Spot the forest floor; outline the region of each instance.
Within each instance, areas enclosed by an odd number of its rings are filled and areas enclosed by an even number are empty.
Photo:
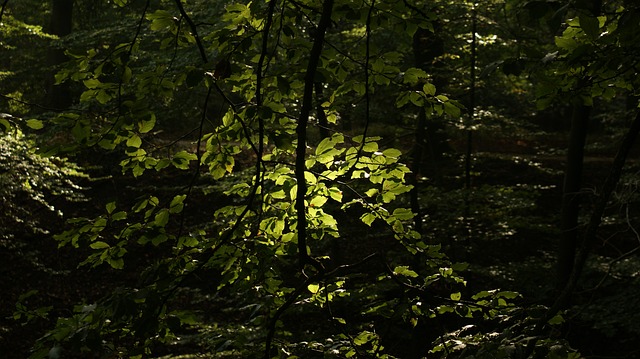
[[[499,288],[522,292],[526,302],[548,304],[553,295],[553,269],[557,219],[559,214],[563,161],[562,155],[536,156],[521,150],[517,154],[486,152],[478,154],[474,169],[474,185],[478,190],[475,199],[484,204],[484,212],[474,214],[475,228],[469,233],[471,240],[464,239],[464,231],[448,248],[452,257],[472,263],[466,279],[477,288]],[[0,358],[28,358],[31,345],[52,326],[57,316],[70,314],[70,308],[80,302],[91,303],[125,282],[135,282],[138,272],[131,271],[116,272],[107,268],[91,269],[77,266],[86,256],[86,251],[69,248],[59,248],[50,235],[25,235],[10,241],[0,241],[0,286],[3,292],[0,298]],[[586,357],[640,357],[636,339],[640,337],[640,320],[637,309],[640,305],[639,267],[636,256],[623,254],[635,249],[638,244],[632,227],[621,223],[611,223],[603,229],[602,242],[586,272],[576,304],[570,323],[561,334]],[[132,179],[125,176],[92,183],[87,195],[91,202],[61,205],[68,216],[81,215],[90,217],[92,211],[99,212],[110,197],[137,196],[135,192],[146,190],[130,186]],[[590,154],[585,163],[585,188],[597,188],[609,169],[610,157]],[[21,301],[30,308],[51,307],[48,318],[33,319],[27,324],[22,324],[24,318],[15,321],[16,304],[20,297],[33,289],[39,293]],[[434,238],[447,230],[434,227],[450,219],[442,215],[437,204],[424,203],[430,213],[425,231],[432,229]],[[175,175],[149,180],[156,188],[169,187],[186,180]],[[48,221],[52,233],[63,227],[63,220],[52,216]]]

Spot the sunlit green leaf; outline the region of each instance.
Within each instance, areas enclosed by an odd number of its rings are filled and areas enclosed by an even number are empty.
[[[26,120],[26,125],[31,128],[36,130],[41,129],[45,126],[41,120],[33,119],[28,119],[30,120]]]

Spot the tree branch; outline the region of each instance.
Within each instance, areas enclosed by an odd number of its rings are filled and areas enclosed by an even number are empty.
[[[1,23],[2,19],[6,6],[7,5],[9,0],[5,0],[0,8],[0,21]]]
[[[208,63],[208,59],[204,47],[200,38],[198,34],[196,25],[186,12],[182,4],[181,0],[175,0],[176,5],[181,15],[187,22],[195,39],[197,45],[202,59],[204,63]]]

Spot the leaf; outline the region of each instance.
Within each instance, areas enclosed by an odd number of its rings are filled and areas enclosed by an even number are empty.
[[[127,218],[127,212],[121,211],[120,211],[111,215],[112,222],[113,221],[117,221],[122,220]]]
[[[154,219],[155,226],[156,225],[162,227],[166,226],[168,222],[169,218],[169,210],[165,209],[161,209],[156,215]]]
[[[472,300],[473,298],[475,300],[484,298],[489,297],[493,294],[492,293],[488,291],[482,291],[472,296]]]
[[[414,214],[410,209],[404,208],[398,208],[393,211],[393,216],[399,220],[409,220],[413,219],[414,215]]]
[[[565,321],[561,314],[558,314],[553,317],[554,318],[549,319],[548,324],[552,325],[556,325],[561,324]]]
[[[151,113],[148,120],[141,120],[138,124],[138,131],[141,133],[146,133],[152,130],[155,126],[156,120],[156,116],[152,113]]]
[[[83,81],[83,84],[89,89],[94,89],[98,88],[101,84],[101,82],[97,79],[93,78],[91,79],[87,79]]]
[[[455,301],[459,301],[460,300],[462,296],[460,292],[455,292],[457,293],[452,293],[450,294],[450,298]]]
[[[102,241],[98,241],[90,244],[90,248],[95,249],[101,249],[110,248],[110,245],[107,243]]]
[[[341,202],[343,197],[342,191],[338,188],[334,187],[330,187],[329,190],[330,197],[334,200],[338,202]]]
[[[317,294],[320,288],[321,287],[317,284],[309,284],[307,287],[310,292],[314,294]]]
[[[40,120],[34,119],[30,119],[26,121],[26,125],[30,128],[37,130],[42,129],[44,126],[42,121]]]
[[[372,188],[368,190],[364,193],[369,197],[372,197],[378,194],[379,192],[379,190],[375,188]]]
[[[184,201],[187,196],[186,194],[181,194],[183,195],[178,195],[173,198],[170,204],[169,209],[170,213],[181,213],[184,207]]]
[[[318,208],[323,206],[327,201],[328,200],[327,197],[321,196],[315,196],[311,201],[309,205],[311,206],[309,207],[314,207]]]
[[[4,131],[9,131],[11,128],[12,127],[10,122],[7,120],[3,118],[0,118],[0,125],[4,126]]]
[[[373,213],[364,213],[360,218],[363,223],[369,226],[371,226],[375,219],[376,219],[376,215]]]
[[[435,95],[436,91],[436,86],[430,83],[427,83],[423,85],[423,92],[427,95],[431,96]]]
[[[111,214],[115,209],[116,207],[116,205],[114,201],[107,203],[105,207],[106,207],[107,213]]]
[[[368,152],[370,153],[378,151],[378,143],[376,142],[370,141],[372,142],[368,142],[364,145],[362,149],[364,152]]]
[[[501,297],[509,299],[513,299],[519,297],[520,295],[519,293],[511,291],[502,291],[496,294],[497,297]]]
[[[107,262],[112,268],[117,269],[123,269],[124,267],[124,260],[121,258],[114,258],[110,257],[106,259]]]
[[[138,148],[141,146],[142,142],[141,138],[136,134],[134,134],[126,141],[126,145],[129,147]]]
[[[423,70],[418,68],[410,68],[405,71],[403,78],[403,82],[407,84],[413,84],[411,85],[418,83],[420,79],[427,78],[428,74]]]
[[[418,274],[407,266],[399,266],[395,267],[393,272],[394,274],[413,278],[418,277]]]
[[[389,158],[399,159],[402,154],[403,153],[399,150],[394,148],[388,148],[383,151],[383,155]]]
[[[318,145],[315,152],[316,156],[319,156],[328,151],[332,149],[335,145],[331,139],[332,138],[328,137],[322,140]]]
[[[359,334],[359,335],[353,339],[354,344],[360,346],[361,346],[370,342],[376,338],[376,335],[373,333],[368,331],[364,331],[360,333]]]
[[[108,94],[105,90],[99,90],[96,95],[96,100],[101,104],[105,104],[112,99],[112,96]]]

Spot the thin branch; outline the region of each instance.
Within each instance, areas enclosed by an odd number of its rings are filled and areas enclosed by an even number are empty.
[[[5,0],[2,5],[0,9],[0,23],[2,20],[2,18],[9,0]]]
[[[195,39],[197,45],[202,59],[204,63],[207,63],[208,61],[207,55],[201,40],[198,34],[196,25],[186,12],[182,4],[182,0],[175,0],[176,5],[181,15],[187,22]]]

